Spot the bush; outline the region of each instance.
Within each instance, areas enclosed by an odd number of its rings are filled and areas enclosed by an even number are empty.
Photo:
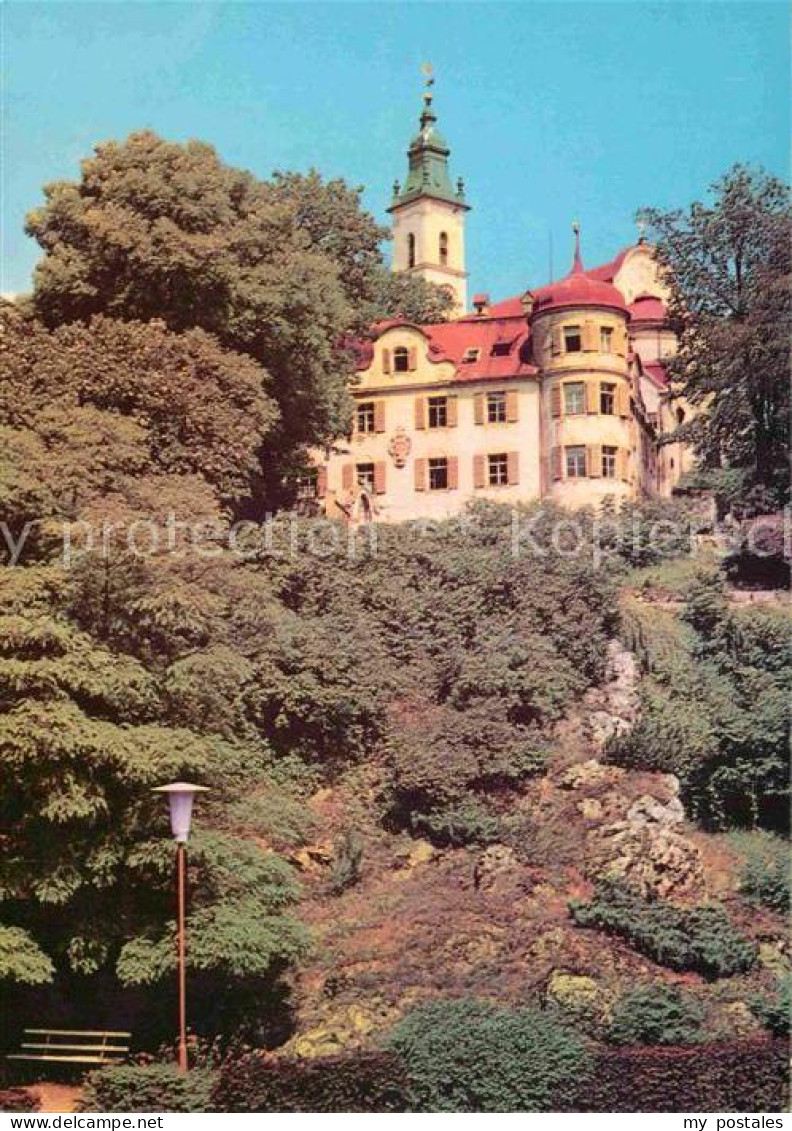
[[[770,995],[757,995],[750,1003],[750,1008],[764,1026],[774,1037],[788,1037],[790,1030],[790,1021],[792,1017],[792,977],[788,974],[779,978],[774,992]]]
[[[0,1112],[7,1113],[24,1113],[35,1112],[40,1109],[39,1099],[27,1089],[19,1087],[13,1087],[5,1089],[0,1089]]]
[[[407,1085],[403,1067],[397,1058],[386,1053],[357,1053],[303,1060],[275,1059],[261,1052],[253,1052],[225,1061],[212,1095],[214,1110],[225,1112],[404,1112],[407,1104]]]
[[[598,883],[594,899],[588,904],[576,900],[570,902],[570,912],[578,926],[596,928],[624,939],[638,951],[660,964],[675,970],[697,972],[710,979],[730,976],[750,968],[757,958],[757,947],[734,928],[723,909],[716,905],[703,905],[685,909],[659,900],[646,900],[626,886],[608,881]]]
[[[686,1045],[698,1043],[703,1039],[701,1029],[705,1014],[701,1004],[689,995],[675,987],[658,984],[649,984],[638,988],[622,996],[614,1006],[607,1040],[616,1045]]]
[[[413,831],[441,847],[458,847],[474,844],[488,844],[498,840],[500,829],[498,819],[489,813],[472,798],[468,798],[458,805],[431,811],[425,814],[413,814],[412,823]]]
[[[591,1076],[579,1094],[576,1110],[583,1112],[782,1112],[788,1110],[789,1099],[788,1044],[784,1041],[770,1042],[760,1040],[748,1042],[702,1045],[692,1048],[642,1048],[604,1049],[597,1054]]]
[[[784,838],[757,830],[732,834],[729,839],[731,844],[743,856],[743,864],[739,876],[741,890],[750,901],[787,914],[790,906],[790,868],[789,843]]]
[[[79,1102],[79,1110],[86,1112],[108,1112],[200,1113],[211,1111],[210,1096],[216,1073],[206,1069],[194,1068],[187,1074],[182,1074],[172,1065],[155,1064],[143,1066],[129,1065],[104,1068],[87,1076]]]
[[[570,1093],[574,1082],[586,1078],[590,1058],[584,1041],[552,1015],[528,1008],[513,1011],[468,998],[455,1001],[434,1001],[418,1007],[399,1022],[387,1039],[387,1047],[403,1057],[410,1080],[412,1111],[496,1112],[560,1110],[564,1097]]]

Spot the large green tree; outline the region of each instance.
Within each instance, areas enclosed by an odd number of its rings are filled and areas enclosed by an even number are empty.
[[[350,332],[361,333],[365,321],[399,313],[425,319],[439,316],[448,304],[438,289],[413,281],[388,282],[379,246],[386,233],[360,206],[360,192],[339,180],[323,181],[319,174],[281,174],[266,182],[224,164],[211,146],[193,140],[184,145],[166,141],[151,132],[138,132],[121,142],[102,143],[83,165],[80,180],[58,182],[45,187],[45,205],[28,216],[27,229],[46,253],[35,270],[35,310],[51,327],[101,314],[115,318],[140,320],[161,319],[176,332],[199,327],[215,335],[224,347],[252,355],[269,373],[269,390],[280,407],[280,422],[266,443],[265,475],[271,500],[283,473],[299,465],[304,445],[322,443],[346,429],[351,408],[346,389],[353,370],[352,354],[344,347]]]
[[[738,471],[740,494],[754,492],[757,509],[787,501],[789,490],[789,329],[792,312],[792,216],[788,186],[762,170],[736,165],[713,186],[710,201],[693,203],[687,211],[650,209],[644,213],[656,240],[660,262],[667,268],[672,297],[670,310],[672,323],[679,335],[679,353],[668,363],[674,389],[693,405],[696,413],[677,434],[693,441],[705,469]]]

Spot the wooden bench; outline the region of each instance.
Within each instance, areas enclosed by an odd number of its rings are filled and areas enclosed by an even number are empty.
[[[8,1054],[7,1059],[29,1061],[103,1065],[122,1063],[129,1054],[132,1033],[119,1031],[61,1030],[53,1029],[24,1029],[24,1041],[20,1046],[20,1052]]]

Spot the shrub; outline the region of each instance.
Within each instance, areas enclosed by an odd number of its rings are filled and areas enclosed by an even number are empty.
[[[38,1111],[40,1107],[39,1098],[26,1089],[18,1086],[0,1090],[0,1112],[7,1113],[26,1113]]]
[[[741,890],[750,901],[783,913],[788,912],[790,905],[790,870],[789,843],[780,836],[758,831],[733,833],[729,839],[731,843],[743,857],[743,864],[739,876]]]
[[[104,1068],[88,1075],[79,1102],[79,1110],[87,1112],[132,1112],[199,1113],[211,1111],[210,1094],[216,1074],[206,1069],[194,1068],[187,1074],[182,1074],[172,1065],[154,1064],[145,1066],[131,1065]]]
[[[639,952],[670,969],[695,971],[710,979],[729,976],[750,968],[757,958],[757,947],[734,928],[723,909],[716,905],[703,905],[685,909],[659,900],[646,900],[626,886],[609,881],[602,881],[597,886],[594,899],[588,904],[576,900],[570,902],[570,912],[578,926],[596,928],[625,939]]]
[[[412,1111],[497,1112],[559,1110],[565,1096],[571,1093],[574,1082],[586,1078],[590,1058],[584,1041],[554,1016],[529,1008],[512,1011],[470,998],[453,1001],[436,1001],[421,1005],[401,1020],[387,1038],[387,1047],[404,1058],[410,1080]]]
[[[224,1062],[212,1096],[214,1110],[225,1112],[403,1112],[407,1104],[407,1086],[403,1066],[396,1057],[384,1052],[355,1053],[304,1060],[277,1059],[260,1052],[252,1052]]]
[[[750,1005],[752,1011],[771,1034],[777,1037],[788,1037],[790,1030],[790,1021],[792,1017],[792,977],[788,974],[779,978],[774,992],[769,995],[758,995],[751,1000]]]
[[[583,1112],[782,1112],[788,1110],[789,1098],[788,1043],[759,1040],[749,1042],[702,1045],[691,1048],[664,1048],[658,1047],[603,1049],[597,1054],[591,1076],[579,1093],[576,1110]]]
[[[607,1040],[616,1045],[684,1045],[695,1044],[702,1040],[701,1026],[704,1019],[704,1011],[700,1003],[675,987],[658,984],[650,984],[637,988],[621,997],[614,1006]]]
[[[335,853],[330,878],[330,887],[333,894],[339,895],[357,883],[360,877],[361,866],[363,855],[363,842],[355,831],[347,830],[342,838],[338,848]]]
[[[414,814],[411,822],[413,830],[439,846],[459,847],[472,844],[487,844],[498,840],[500,827],[498,820],[473,799],[463,800],[459,805],[433,810],[425,814]]]

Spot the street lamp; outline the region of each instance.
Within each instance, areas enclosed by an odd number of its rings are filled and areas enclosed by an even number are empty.
[[[207,787],[181,782],[177,782],[153,789],[153,792],[167,795],[172,833],[177,843],[178,965],[179,1009],[179,1031],[178,1064],[180,1072],[186,1072],[188,1068],[186,1034],[186,937],[185,914],[186,892],[186,845],[189,835],[194,801],[196,794],[207,791]]]

